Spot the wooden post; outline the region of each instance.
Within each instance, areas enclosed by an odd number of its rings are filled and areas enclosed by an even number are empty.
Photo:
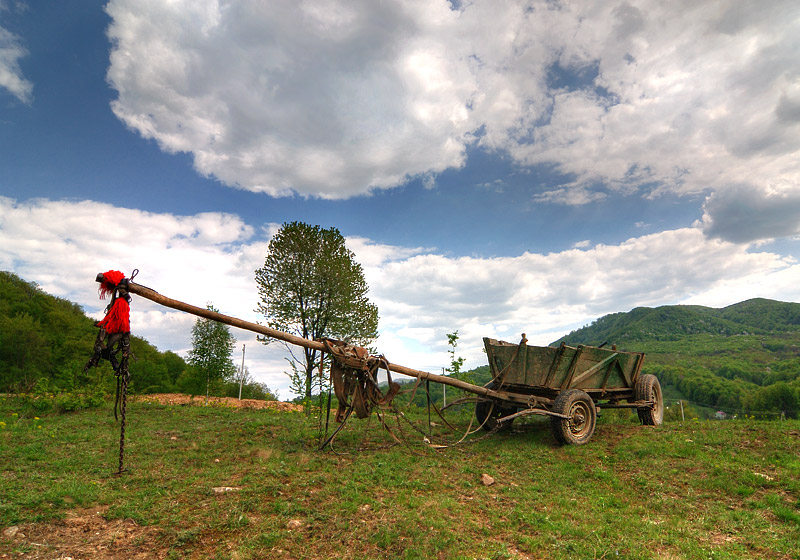
[[[246,344],[243,344],[242,353],[242,362],[240,374],[239,392],[238,396],[238,400],[241,400],[242,391],[242,387],[244,379],[244,370],[245,348]]]

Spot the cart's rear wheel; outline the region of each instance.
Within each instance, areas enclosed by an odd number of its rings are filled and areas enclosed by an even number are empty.
[[[570,389],[559,394],[553,403],[552,408],[553,412],[567,416],[567,418],[551,416],[551,429],[556,440],[562,444],[571,444],[578,445],[586,443],[592,437],[596,423],[596,405],[589,395],[580,389]]]
[[[664,406],[662,393],[659,381],[654,375],[649,374],[641,375],[636,383],[635,388],[635,399],[638,401],[651,401],[655,404],[651,407],[643,407],[637,409],[640,420],[643,425],[661,425],[663,421]]]

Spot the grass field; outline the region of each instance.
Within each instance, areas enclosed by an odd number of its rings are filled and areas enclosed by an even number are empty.
[[[601,420],[590,444],[577,447],[556,447],[545,419],[535,418],[506,432],[464,445],[434,451],[417,431],[393,424],[403,444],[396,444],[376,419],[349,422],[332,450],[318,451],[318,421],[298,413],[129,403],[125,473],[117,477],[119,426],[108,408],[35,418],[14,398],[0,398],[0,558],[353,558],[487,558],[658,558],[663,559],[800,558],[800,422],[750,421],[672,423],[656,428],[643,427],[613,414]],[[492,486],[482,483],[483,473],[495,478]]]

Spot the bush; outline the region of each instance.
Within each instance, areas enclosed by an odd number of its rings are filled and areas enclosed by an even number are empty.
[[[88,387],[78,391],[68,391],[50,392],[49,387],[49,382],[47,378],[40,378],[36,383],[32,392],[19,394],[17,397],[23,409],[37,415],[42,414],[71,412],[86,409],[97,408],[105,403],[106,396],[101,389]]]

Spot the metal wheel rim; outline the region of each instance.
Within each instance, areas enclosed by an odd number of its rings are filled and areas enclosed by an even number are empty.
[[[576,436],[581,436],[589,431],[591,422],[590,423],[591,413],[586,402],[576,402],[570,407],[569,416],[569,428],[571,433]]]

